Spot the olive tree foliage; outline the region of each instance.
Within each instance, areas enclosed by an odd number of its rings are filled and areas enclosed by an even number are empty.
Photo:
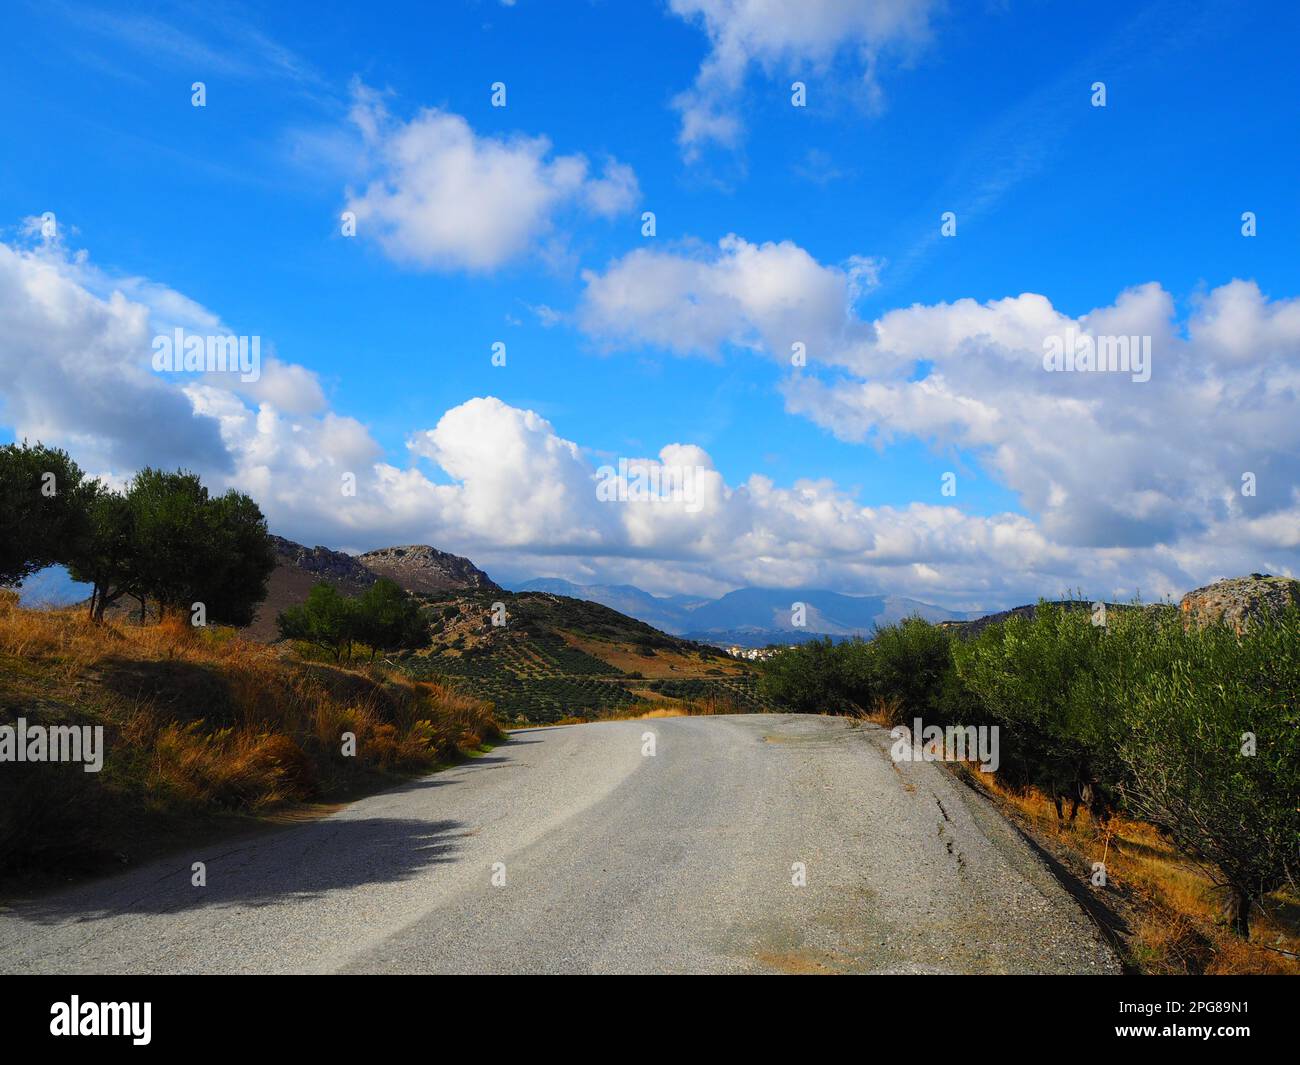
[[[99,489],[98,483],[89,479],[65,451],[25,442],[0,446],[0,585],[17,584],[45,567],[63,562],[84,543],[91,527],[87,508]]]
[[[372,660],[377,653],[421,646],[429,642],[429,622],[417,601],[390,579],[381,578],[357,597],[344,596],[333,584],[322,582],[314,585],[304,603],[288,608],[277,617],[281,638],[307,642],[328,652],[337,662],[351,658],[356,644],[368,648]]]
[[[162,610],[188,610],[193,603],[203,603],[209,620],[239,626],[249,624],[266,593],[266,584],[275,565],[274,551],[262,512],[249,497],[233,490],[213,498],[195,474],[182,471],[168,472],[147,468],[136,475],[125,492],[133,541],[132,564],[139,585],[135,594],[145,594],[157,601]]]
[[[860,645],[865,661],[858,674],[867,676],[873,709],[887,714],[895,725],[919,717],[927,724],[959,724],[969,712],[971,696],[961,683],[954,668],[953,647],[954,638],[949,632],[918,617],[909,617],[894,624],[879,628],[870,642]]]
[[[1104,817],[1112,805],[1115,783],[1114,739],[1121,722],[1113,710],[1098,671],[1110,650],[1123,648],[1123,636],[1111,626],[1094,624],[1093,615],[1078,606],[1040,602],[1031,616],[1014,616],[988,627],[973,640],[959,642],[954,648],[958,674],[990,719],[999,725],[1006,764],[1026,783],[1038,786],[1052,798],[1060,817],[1065,800],[1071,803],[1071,820],[1082,803]]]
[[[1240,634],[1222,622],[1178,632],[1183,651],[1163,669],[1143,672],[1129,690],[1128,724],[1117,752],[1129,774],[1124,794],[1130,811],[1163,829],[1183,851],[1200,861],[1227,892],[1223,918],[1238,933],[1247,937],[1253,910],[1274,890],[1300,885],[1300,609],[1292,608],[1280,616],[1254,621]]]
[[[343,595],[332,583],[320,582],[313,586],[304,602],[286,609],[277,616],[277,624],[282,639],[297,640],[312,644],[330,653],[337,662],[349,653],[358,636],[358,622],[355,600]]]
[[[429,622],[419,604],[398,585],[390,579],[380,578],[358,598],[358,640],[370,648],[372,659],[376,652],[390,652],[405,648],[418,647],[429,643]]]
[[[952,639],[945,631],[915,616],[878,629],[870,641],[855,638],[835,644],[829,636],[784,649],[762,663],[760,684],[766,698],[798,712],[829,713],[854,713],[886,710],[900,721],[919,716],[932,724],[954,720],[964,707],[963,693],[953,666]]]
[[[192,604],[203,602],[207,620],[235,625],[248,625],[266,592],[266,584],[276,559],[262,512],[249,497],[233,490],[213,497],[195,473],[142,469],[121,492],[86,477],[65,451],[25,443],[0,446],[0,584],[17,583],[41,569],[54,564],[66,565],[72,578],[92,585],[89,613],[101,621],[106,609],[125,596],[155,600],[163,610],[189,610]]]
[[[847,645],[835,645],[829,636],[782,650],[760,664],[760,689],[765,697],[795,712],[808,713],[842,713],[861,709],[865,702],[858,701],[862,696],[861,685],[849,670]]]

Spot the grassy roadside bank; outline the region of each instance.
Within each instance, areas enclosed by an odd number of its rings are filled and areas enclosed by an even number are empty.
[[[8,594],[0,594],[0,725],[102,727],[104,760],[99,773],[68,762],[5,762],[0,765],[0,891],[12,893],[134,865],[175,848],[297,817],[317,816],[337,804],[453,762],[504,738],[488,705],[437,683],[410,679],[378,665],[352,668],[299,660],[283,650],[243,640],[230,628],[193,628],[182,618],[151,625],[91,624],[80,611],[26,611]]]

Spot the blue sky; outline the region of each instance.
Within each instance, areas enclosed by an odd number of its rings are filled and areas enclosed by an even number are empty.
[[[1071,321],[1154,282],[1170,311],[1132,310],[1188,377],[1139,391],[1051,393],[1067,434],[1073,403],[1107,405],[1072,430],[1101,434],[1151,418],[1200,421],[1196,441],[1235,440],[1282,417],[1296,362],[1287,301],[1297,295],[1297,10],[1288,4],[895,3],[898,16],[857,17],[878,4],[811,4],[802,19],[741,0],[620,3],[468,0],[430,5],[20,5],[12,7],[0,107],[0,240],[103,301],[124,281],[159,330],[170,320],[160,290],[183,297],[316,380],[323,400],[293,416],[355,418],[377,450],[366,463],[419,471],[431,486],[467,489],[456,503],[386,499],[345,519],[332,501],[303,501],[289,460],[248,464],[251,437],[227,434],[211,473],[252,492],[287,536],[359,550],[407,536],[464,551],[502,577],[628,578],[667,593],[765,583],[824,583],[849,592],[901,591],[956,606],[997,606],[1083,584],[1094,594],[1177,592],[1243,566],[1287,570],[1296,564],[1294,471],[1271,440],[1234,462],[1177,469],[1178,442],[1144,468],[1126,442],[1123,476],[1088,473],[1084,435],[1077,469],[1025,468],[1054,423],[1013,431],[1022,404],[1043,399],[1034,343],[1020,363],[1039,375],[1028,391],[996,385],[1009,340],[942,308],[1036,294]],[[528,483],[493,501],[438,461],[453,445],[411,450],[411,439],[477,396],[538,415],[590,465],[696,444],[740,503],[694,534],[657,520],[539,519],[526,501],[552,467],[518,464]],[[592,284],[640,252],[668,256],[665,267],[717,266],[730,233],[754,248],[792,247],[844,285],[852,336],[916,304],[934,310],[917,336],[887,345],[879,332],[851,354],[824,343],[800,371],[774,346],[769,307],[698,307],[727,318],[718,344],[694,339],[688,298],[680,353],[633,307],[611,304],[593,325]],[[547,138],[532,160],[585,159],[581,182],[520,223],[518,249],[478,265],[390,203],[386,215],[368,189],[416,196],[429,168],[400,172],[391,149],[409,132],[430,168],[448,142],[419,123],[429,113],[460,123],[476,153]],[[0,387],[0,435],[40,435],[68,446],[94,473],[130,475],[109,425],[88,431],[84,410],[24,395],[17,360]],[[1262,299],[1226,291],[1216,322],[1247,313],[1271,324],[1268,376],[1248,380],[1230,343],[1196,344],[1189,323],[1234,278],[1255,285]],[[927,409],[926,378],[955,382],[982,358],[988,373],[965,380],[958,403],[995,412],[1002,429]],[[1179,405],[1189,381],[1238,395],[1232,416],[1204,422],[1214,403]],[[1274,472],[1267,491],[1227,508],[1218,500],[1253,463]],[[760,521],[743,486],[756,473],[793,495]],[[610,161],[631,177],[601,210],[587,202]],[[730,122],[722,138],[685,138],[692,107]],[[799,502],[799,484],[828,484],[829,527]],[[476,201],[485,234],[519,203]],[[55,212],[59,236],[37,242],[28,219]],[[339,213],[367,203],[356,238],[340,235]],[[861,400],[859,388],[887,378],[897,387],[888,401]],[[924,346],[955,329],[968,331],[935,359]],[[155,461],[204,454],[157,440]],[[944,471],[959,473],[956,499],[937,492]],[[957,213],[957,236],[938,235],[942,212]],[[1242,237],[1242,211],[1256,212],[1258,236]],[[806,83],[808,106],[791,106],[792,81]],[[641,211],[655,211],[657,235],[641,236]],[[1091,106],[1092,82],[1106,82],[1106,107]],[[490,364],[492,342],[507,344],[507,366]],[[194,81],[206,84],[206,107],[190,105]],[[490,104],[495,81],[506,83],[506,107]],[[653,275],[628,272],[639,293]],[[367,140],[358,112],[380,126]]]

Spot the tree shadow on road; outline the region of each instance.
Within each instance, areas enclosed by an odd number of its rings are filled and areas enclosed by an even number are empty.
[[[326,819],[177,854],[136,871],[14,906],[11,915],[40,925],[62,921],[93,921],[119,914],[167,914],[214,907],[261,907],[408,880],[435,865],[454,862],[460,839],[469,834],[461,821],[394,818],[342,818]],[[195,886],[194,862],[203,862],[206,886]]]

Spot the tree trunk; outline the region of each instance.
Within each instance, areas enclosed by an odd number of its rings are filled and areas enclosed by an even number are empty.
[[[107,607],[113,605],[127,593],[125,589],[111,590],[110,586],[104,585],[98,590],[94,610],[94,617],[97,622],[103,622]]]
[[[1220,921],[1243,939],[1249,940],[1251,911],[1252,905],[1248,894],[1235,886],[1229,886],[1228,894],[1220,913]]]

